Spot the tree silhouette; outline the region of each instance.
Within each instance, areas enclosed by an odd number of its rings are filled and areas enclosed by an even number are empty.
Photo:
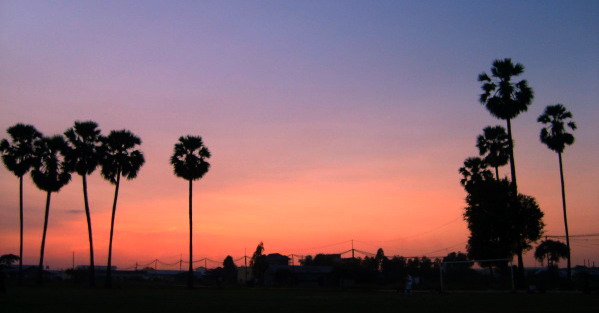
[[[527,250],[531,248],[531,244],[540,238],[544,225],[542,221],[543,214],[534,198],[521,194],[513,195],[514,189],[508,179],[490,179],[477,182],[468,191],[466,201],[468,205],[464,216],[470,230],[470,234],[467,246],[468,254],[471,259],[495,259],[508,258],[522,250]],[[505,265],[505,262],[495,263],[486,262],[479,264],[484,267]]]
[[[34,160],[33,150],[35,141],[43,135],[31,125],[25,125],[20,123],[8,128],[7,131],[11,138],[11,142],[4,138],[0,143],[0,152],[3,161],[7,169],[15,174],[19,179],[19,207],[20,229],[19,254],[18,283],[20,286],[22,283],[22,267],[23,245],[23,234],[24,230],[23,223],[23,176],[32,168]]]
[[[507,58],[506,59],[494,61],[491,70],[491,76],[483,72],[478,76],[478,80],[482,83],[481,87],[483,91],[479,99],[481,104],[485,105],[488,111],[497,118],[506,120],[509,148],[511,179],[514,190],[514,196],[518,193],[513,145],[514,147],[511,126],[511,120],[518,116],[522,112],[526,112],[534,97],[533,92],[525,79],[518,82],[511,82],[512,78],[518,76],[524,72],[524,66],[519,63],[513,64],[511,59]],[[522,247],[518,247],[518,274],[523,282],[524,277],[524,267],[522,255]]]
[[[98,124],[92,121],[86,121],[82,122],[76,121],[73,127],[69,128],[65,133],[69,147],[66,159],[68,165],[70,169],[78,174],[82,177],[84,204],[87,222],[90,251],[90,267],[89,272],[90,286],[95,287],[95,275],[94,256],[91,217],[88,198],[86,177],[94,172],[103,156],[101,141],[102,137],[98,128]]]
[[[189,260],[188,283],[188,288],[193,288],[193,268],[192,264],[193,260],[193,239],[192,235],[193,231],[192,216],[192,182],[201,178],[208,172],[210,165],[207,160],[212,155],[203,143],[202,138],[198,136],[181,136],[174,147],[174,152],[169,162],[173,165],[175,175],[189,181]]]
[[[223,264],[223,269],[225,281],[229,283],[235,283],[237,278],[237,267],[234,262],[233,258],[229,255],[224,259]]]
[[[559,262],[559,259],[566,259],[568,255],[568,250],[567,245],[559,241],[549,240],[544,240],[539,244],[535,250],[534,256],[538,261],[542,263],[547,259],[547,264],[548,268],[555,266],[555,264]]]
[[[467,190],[481,181],[492,179],[493,175],[487,168],[487,164],[481,159],[477,157],[468,157],[464,162],[464,166],[459,169],[459,173],[464,177],[459,181],[465,188]]]
[[[385,264],[388,260],[389,259],[385,256],[384,251],[382,248],[379,248],[374,258],[374,261],[376,265],[376,270],[380,272],[381,271],[382,271]]]
[[[490,166],[495,168],[496,179],[500,179],[498,169],[501,166],[506,165],[509,159],[509,140],[506,132],[504,128],[500,126],[488,126],[483,129],[483,134],[478,136],[476,145],[479,150],[480,157],[484,156],[483,161]]]
[[[494,117],[505,120],[507,124],[507,128],[511,173],[511,179],[517,191],[517,183],[515,166],[513,148],[513,140],[511,128],[511,120],[518,116],[522,112],[527,111],[528,107],[531,103],[534,95],[526,80],[522,80],[516,83],[511,81],[512,77],[518,76],[524,72],[524,66],[519,63],[513,64],[511,59],[508,58],[494,61],[491,70],[491,76],[483,72],[479,75],[478,79],[482,84],[481,88],[483,92],[480,96],[480,101]]]
[[[37,187],[42,190],[47,192],[43,232],[41,245],[38,278],[38,284],[43,284],[43,267],[45,243],[49,215],[51,196],[51,192],[57,192],[70,181],[71,175],[65,160],[65,155],[67,154],[68,148],[62,136],[54,136],[50,138],[44,137],[36,141],[34,145],[34,157],[35,155],[34,167],[31,173],[32,178]]]
[[[103,177],[111,183],[115,185],[115,190],[112,210],[110,234],[107,268],[106,287],[111,289],[112,285],[112,272],[111,268],[112,262],[112,248],[115,218],[121,175],[129,180],[133,179],[137,176],[138,172],[145,161],[144,157],[141,151],[134,149],[141,144],[141,139],[136,136],[127,130],[120,130],[118,131],[111,131],[108,136],[102,139],[104,155],[101,161],[101,173]]]
[[[573,135],[567,132],[567,127],[574,131],[577,127],[574,121],[572,121],[572,114],[561,104],[547,106],[543,114],[539,116],[538,121],[544,125],[540,134],[540,139],[542,143],[546,144],[549,149],[555,151],[558,155],[560,175],[563,213],[566,237],[567,255],[567,278],[571,280],[571,265],[569,237],[566,206],[565,187],[563,174],[562,155],[566,145],[572,145],[575,139]]]
[[[264,250],[264,246],[263,242],[260,242],[257,247],[250,260],[250,264],[249,265],[252,270],[252,274],[259,284],[263,284],[264,275],[269,265],[264,254],[263,255]]]

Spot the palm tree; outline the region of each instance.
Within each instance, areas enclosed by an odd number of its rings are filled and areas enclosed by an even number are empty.
[[[518,76],[524,72],[524,66],[519,63],[513,64],[511,59],[507,58],[506,59],[494,61],[491,70],[491,76],[483,72],[478,77],[478,81],[482,83],[481,87],[483,91],[479,100],[494,117],[501,119],[506,120],[508,139],[511,177],[514,190],[514,196],[518,194],[514,154],[513,147],[513,140],[511,126],[511,120],[518,116],[522,112],[526,112],[534,97],[533,90],[529,87],[526,80],[522,80],[518,82],[511,82],[512,77]],[[517,247],[518,265],[518,272],[521,284],[524,279],[524,267],[522,253],[522,247]],[[515,221],[517,225],[521,223],[519,221]]]
[[[44,224],[40,254],[38,280],[38,284],[43,284],[43,267],[45,243],[46,238],[49,214],[51,195],[52,192],[57,192],[70,181],[71,177],[68,166],[66,165],[64,157],[68,149],[63,136],[55,136],[50,138],[44,137],[35,142],[34,151],[35,158],[34,167],[31,173],[34,182],[39,189],[47,192],[45,211]]]
[[[483,161],[490,166],[495,168],[496,179],[499,180],[499,175],[498,168],[501,166],[506,165],[509,159],[509,140],[504,128],[500,126],[488,126],[483,129],[483,134],[478,136],[476,145],[479,150],[480,156],[484,156]]]
[[[22,281],[23,238],[23,176],[32,168],[34,159],[33,152],[33,143],[42,136],[32,125],[25,125],[20,123],[8,128],[7,131],[11,138],[12,143],[5,139],[0,142],[0,152],[4,163],[8,170],[14,173],[19,179],[19,206],[20,228],[19,259],[18,280],[18,284],[21,285]]]
[[[90,286],[95,287],[95,276],[94,257],[92,233],[92,229],[90,211],[88,200],[86,176],[94,172],[102,158],[103,153],[102,151],[100,131],[96,122],[90,121],[81,122],[76,121],[73,127],[64,132],[70,148],[69,152],[66,156],[68,165],[72,171],[74,171],[82,177],[84,202],[87,221],[90,250]]]
[[[459,172],[463,177],[460,182],[466,189],[470,188],[474,184],[481,181],[492,179],[492,173],[487,169],[487,165],[481,158],[475,157],[468,157],[464,162],[464,166],[459,169]]]
[[[574,131],[577,127],[574,121],[572,121],[572,113],[568,111],[562,104],[551,105],[546,107],[544,113],[538,118],[538,122],[544,124],[540,134],[540,139],[542,143],[546,144],[549,149],[557,152],[558,156],[560,173],[562,201],[566,239],[566,244],[568,252],[567,257],[567,277],[571,280],[571,264],[568,226],[567,221],[566,206],[565,187],[563,174],[562,155],[566,145],[572,145],[575,139],[573,135],[567,132],[567,127]]]
[[[139,170],[145,161],[142,151],[134,150],[136,146],[141,144],[141,139],[127,130],[120,130],[118,131],[112,131],[103,141],[105,155],[101,162],[102,167],[101,172],[103,177],[110,182],[115,185],[114,201],[113,202],[110,233],[107,269],[106,284],[107,289],[112,287],[111,275],[112,253],[113,234],[118,195],[121,175],[129,180],[134,179],[137,175]]]
[[[193,289],[193,264],[192,233],[193,229],[192,224],[192,182],[201,178],[208,172],[210,165],[206,160],[212,156],[204,144],[201,137],[197,136],[181,136],[174,147],[174,152],[169,162],[173,165],[175,175],[189,181],[189,260],[188,287]]]
[[[522,112],[527,111],[528,107],[531,103],[534,95],[526,80],[522,80],[516,83],[511,81],[512,77],[518,76],[524,72],[524,66],[519,63],[513,64],[511,59],[508,58],[494,61],[491,70],[491,77],[484,72],[480,74],[478,78],[479,82],[483,83],[481,87],[483,92],[480,96],[480,101],[494,117],[501,119],[506,120],[509,149],[509,153],[511,172],[511,177],[514,188],[517,190],[517,183],[513,147],[513,142],[511,126],[511,120],[518,116]]]

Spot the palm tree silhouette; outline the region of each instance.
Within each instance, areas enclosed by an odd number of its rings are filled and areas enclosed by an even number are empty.
[[[500,126],[488,126],[483,129],[483,134],[478,136],[476,145],[479,150],[480,156],[484,156],[483,161],[490,166],[495,168],[496,179],[499,180],[499,175],[498,168],[501,166],[506,165],[509,159],[509,140],[504,128]]]
[[[463,177],[460,182],[463,186],[467,189],[474,184],[481,181],[486,180],[492,179],[493,175],[487,168],[487,164],[479,157],[468,157],[464,162],[464,166],[459,169],[459,172]]]
[[[7,131],[11,138],[12,143],[5,139],[0,142],[0,153],[7,169],[15,174],[19,179],[19,206],[20,228],[19,258],[18,281],[18,285],[22,285],[23,239],[23,176],[32,168],[34,161],[33,149],[35,140],[39,139],[42,135],[31,125],[25,125],[20,123],[8,128]]]
[[[90,121],[82,122],[76,121],[73,127],[68,129],[65,133],[69,147],[66,157],[70,169],[78,174],[82,177],[84,202],[88,228],[88,233],[90,249],[90,286],[95,287],[95,276],[94,257],[92,233],[92,229],[90,211],[88,200],[86,176],[94,172],[103,156],[100,131],[96,122]]]
[[[531,103],[534,95],[526,80],[522,80],[516,83],[511,81],[512,77],[518,76],[523,73],[524,69],[523,65],[519,63],[513,64],[510,58],[494,61],[491,70],[491,77],[484,72],[480,74],[478,78],[479,82],[483,83],[481,87],[483,92],[480,96],[480,101],[492,115],[507,122],[507,133],[508,137],[511,178],[514,187],[517,191],[517,183],[515,166],[511,125],[511,120],[518,116],[522,112],[527,111],[528,107]]]
[[[192,182],[201,178],[208,172],[210,165],[207,160],[212,155],[203,143],[202,138],[198,136],[181,136],[174,147],[174,152],[169,162],[173,165],[175,175],[189,181],[189,260],[188,283],[188,288],[193,288],[193,262],[192,233],[193,229],[192,224]]]
[[[54,136],[50,138],[44,137],[35,141],[34,150],[35,159],[34,163],[34,167],[31,173],[32,178],[37,187],[42,190],[47,192],[43,232],[41,245],[38,278],[38,284],[43,284],[43,267],[45,243],[49,214],[51,195],[52,192],[57,192],[70,181],[71,177],[68,167],[65,162],[65,156],[68,149],[63,136]]]
[[[139,170],[145,161],[144,157],[141,151],[133,149],[141,143],[141,139],[127,130],[120,130],[118,131],[111,131],[107,137],[103,138],[104,156],[101,162],[101,173],[103,177],[111,183],[115,185],[114,201],[113,202],[110,233],[106,282],[106,288],[112,288],[111,270],[113,234],[118,195],[121,175],[129,180],[134,179],[137,175]]]
[[[528,107],[531,103],[534,95],[526,80],[522,80],[518,82],[511,82],[512,77],[518,76],[524,72],[524,66],[519,63],[513,64],[511,59],[507,58],[506,59],[494,61],[491,70],[491,76],[483,72],[478,77],[478,81],[482,83],[481,87],[483,91],[479,100],[494,117],[501,119],[506,120],[509,148],[510,168],[512,183],[512,188],[514,188],[514,195],[518,194],[514,154],[513,147],[513,140],[511,126],[511,120],[518,116],[522,112],[527,111]],[[519,241],[517,251],[519,284],[523,285],[524,279],[524,268],[521,245]],[[516,226],[519,227],[521,221],[514,221]]]
[[[558,155],[560,173],[562,200],[565,230],[566,235],[567,257],[567,276],[570,281],[571,277],[571,264],[570,253],[569,236],[567,219],[566,206],[565,187],[563,174],[562,155],[566,145],[572,145],[575,140],[574,136],[567,132],[567,127],[574,131],[577,127],[574,121],[572,121],[572,114],[561,104],[547,106],[543,114],[539,116],[538,121],[544,125],[540,134],[540,139],[542,143],[546,144],[549,149],[555,151]]]

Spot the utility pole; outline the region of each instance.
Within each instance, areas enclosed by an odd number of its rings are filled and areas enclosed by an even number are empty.
[[[157,263],[158,259],[155,259],[154,264],[155,265],[154,267],[155,273],[157,270]]]
[[[352,250],[351,248],[352,254],[352,259],[355,259],[354,254],[354,241],[353,239],[351,240]]]
[[[248,274],[247,259],[247,250],[248,249],[244,248],[244,259],[245,275],[245,282],[247,283],[248,278]]]
[[[294,254],[291,254],[291,261],[293,267],[294,265]]]
[[[179,270],[181,273],[182,269],[182,254],[180,254],[179,266]]]
[[[138,271],[138,262],[136,262],[135,265],[135,271]]]
[[[205,271],[207,271],[207,258],[204,258]]]
[[[75,269],[75,254],[73,250],[72,255],[72,269]]]

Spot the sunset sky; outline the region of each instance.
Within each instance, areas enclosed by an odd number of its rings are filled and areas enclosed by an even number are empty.
[[[509,57],[527,67],[522,76],[536,92],[532,106],[513,121],[519,191],[535,197],[544,211],[547,235],[564,235],[557,155],[540,142],[538,117],[547,105],[562,103],[573,113],[578,126],[575,144],[565,150],[564,161],[571,234],[599,233],[599,1],[12,1],[0,0],[0,138],[7,138],[6,129],[17,122],[32,124],[46,135],[61,134],[77,120],[96,120],[103,132],[126,128],[141,137],[146,163],[135,180],[123,182],[117,211],[113,263],[122,268],[157,259],[174,262],[185,256],[188,242],[187,182],[175,176],[168,161],[179,135],[201,135],[212,154],[210,172],[194,185],[194,260],[206,257],[217,260],[251,254],[262,240],[268,253],[305,254],[341,252],[350,249],[352,238],[357,249],[373,252],[381,246],[387,255],[435,256],[464,250],[469,233],[462,217],[465,205],[458,169],[466,157],[478,155],[474,140],[486,125],[506,125],[492,117],[478,101],[480,90],[477,74],[489,70],[494,59]],[[73,251],[78,265],[89,261],[81,178],[77,176],[52,199],[46,250],[47,263],[54,268],[70,267]],[[97,265],[106,263],[113,187],[96,172],[88,179]],[[18,253],[18,179],[2,165],[0,175],[0,254]],[[35,264],[39,257],[45,196],[27,177],[25,187],[25,264]],[[573,264],[582,264],[585,258],[599,263],[598,242],[572,241]],[[525,265],[535,266],[529,252]],[[499,174],[509,175],[509,167],[502,167]]]

